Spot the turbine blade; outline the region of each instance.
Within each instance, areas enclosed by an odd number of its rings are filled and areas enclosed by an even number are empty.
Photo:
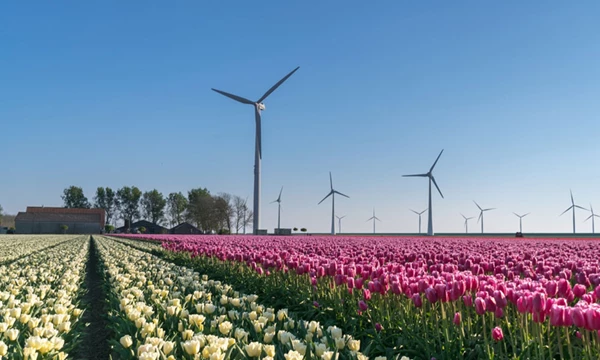
[[[514,215],[518,217],[522,217],[521,216],[514,212],[513,213]]]
[[[487,211],[494,210],[497,208],[488,208],[486,209],[481,210],[483,211]]]
[[[411,209],[409,209],[409,210],[418,215],[420,214],[418,212]]]
[[[587,222],[589,219],[593,217],[593,215],[590,215],[589,217],[584,220],[584,222]]]
[[[327,196],[322,199],[318,204],[318,205],[320,204],[330,196],[334,193],[333,192],[334,191],[329,192]]]
[[[426,177],[429,175],[425,174],[414,174],[410,175],[401,175],[404,177]]]
[[[429,171],[431,173],[436,165],[444,150],[442,148],[442,150],[431,167]]]
[[[460,215],[466,220],[468,219],[461,213]]]
[[[572,204],[573,205],[574,205],[574,201],[572,191],[570,188],[570,193]]]
[[[565,213],[572,209],[574,207],[572,206],[570,207],[560,214],[559,216],[561,216]]]
[[[299,67],[297,67],[288,74],[274,85],[257,101],[257,103],[261,103],[273,92],[283,83],[299,69]]]
[[[332,180],[332,176],[331,171],[329,172],[330,176],[330,185],[332,191],[333,189]]]
[[[428,208],[427,208],[420,213],[418,214],[420,215],[424,213],[424,212],[428,210]]]
[[[441,191],[436,182],[434,177],[432,176],[431,175],[431,180],[432,180],[436,188],[440,194],[443,199],[444,197]]]
[[[521,217],[524,217],[530,214],[531,213],[526,213],[526,214]]]
[[[254,102],[245,98],[232,94],[216,89],[212,88],[210,89],[225,96],[242,103],[247,104],[254,104]]]
[[[371,218],[370,218],[367,220],[365,221],[367,222],[374,219],[373,218],[372,216]]]
[[[255,107],[255,111],[256,131],[256,140],[259,154],[259,158],[262,159],[262,142],[261,137],[262,139],[261,132],[262,134],[261,125],[261,117],[260,112],[256,106]]]
[[[277,201],[280,201],[281,199],[282,192],[283,190],[283,185],[280,191],[279,196]]]
[[[339,195],[343,196],[347,198],[351,198],[350,197],[336,190],[332,190],[333,192]]]
[[[478,224],[483,215],[483,209],[480,213],[480,214],[478,218],[477,222]]]
[[[275,200],[271,202],[269,203],[272,204],[278,202],[278,200]]]
[[[575,207],[583,210],[589,211],[589,210],[580,206],[576,205],[574,205]]]
[[[483,210],[474,200],[473,201],[480,210]]]
[[[382,222],[381,221],[379,218],[375,217],[375,220]]]

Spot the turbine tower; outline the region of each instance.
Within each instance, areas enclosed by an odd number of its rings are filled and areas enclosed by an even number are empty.
[[[283,185],[282,187],[278,197],[275,201],[271,202],[271,204],[277,202],[278,204],[278,220],[277,225],[278,231],[280,228],[280,221],[281,203],[281,194],[282,196]]]
[[[333,189],[332,176],[330,171],[330,192],[317,204],[320,204],[330,196],[332,197],[332,207],[331,228],[331,234],[335,236],[335,194],[337,194],[348,198],[350,197],[346,195]]]
[[[373,209],[373,216],[367,220],[367,222],[371,220],[373,220],[373,232],[375,235],[376,231],[376,221],[382,221],[376,217],[375,213],[375,209]]]
[[[347,216],[345,215],[340,217],[336,215],[336,217],[338,220],[338,233],[339,233],[343,232],[341,230],[342,227],[341,226],[341,220]]]
[[[467,217],[469,218],[465,217],[462,213],[461,215],[464,219],[465,220],[464,224],[465,228],[465,233],[468,233],[468,220],[475,218],[473,217]]]
[[[481,232],[483,235],[484,231],[484,224],[483,213],[486,211],[494,210],[496,208],[491,208],[483,209],[474,201],[473,201],[479,209],[480,210],[480,214],[478,218],[478,223],[481,219]]]
[[[561,213],[560,217],[561,216],[568,211],[572,209],[573,213],[573,232],[575,235],[576,231],[576,226],[575,213],[575,209],[577,208],[588,211],[588,210],[580,206],[575,204],[574,201],[571,189],[570,192],[572,205],[562,213]]]
[[[410,209],[409,210],[418,215],[419,219],[419,232],[417,233],[421,234],[421,215],[426,211],[428,210],[426,209],[421,212],[418,212],[414,210]]]
[[[518,214],[513,212],[513,214],[518,217],[519,217],[519,225],[520,231],[518,232],[522,233],[522,218],[530,214],[531,213],[529,213],[522,215],[518,215]]]
[[[592,234],[595,234],[595,229],[594,218],[596,217],[600,217],[600,216],[594,213],[592,205],[590,203],[590,208],[591,214],[585,221],[592,219]]]
[[[254,107],[255,119],[255,153],[254,176],[254,193],[253,216],[253,233],[257,234],[260,227],[260,201],[261,179],[262,142],[261,133],[261,111],[266,110],[263,101],[273,92],[295,72],[300,68],[297,67],[273,86],[260,98],[256,101],[252,101],[245,98],[212,88],[212,90],[225,96],[244,104],[252,105]]]
[[[428,172],[424,174],[406,175],[402,175],[405,177],[429,177],[429,189],[428,224],[428,230],[427,235],[432,236],[433,234],[432,205],[431,185],[433,181],[433,183],[440,194],[442,198],[444,198],[442,193],[438,186],[432,173],[433,170],[444,150],[442,150],[438,156]]]

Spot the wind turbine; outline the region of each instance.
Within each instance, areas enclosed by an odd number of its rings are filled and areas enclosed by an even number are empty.
[[[428,172],[424,174],[406,175],[402,175],[405,177],[429,177],[429,195],[428,218],[428,230],[427,235],[432,236],[433,234],[432,206],[431,184],[433,183],[440,194],[442,198],[444,198],[442,193],[438,186],[432,173],[433,170],[444,150],[442,150],[438,156]]]
[[[518,232],[522,233],[522,218],[530,214],[531,213],[529,213],[522,215],[518,215],[518,214],[513,212],[514,215],[518,217],[519,217],[519,223],[520,231]]]
[[[464,224],[465,228],[465,233],[468,233],[468,220],[475,218],[473,217],[467,217],[469,218],[465,217],[462,213],[461,215],[464,219],[465,220]]]
[[[261,179],[261,166],[262,152],[261,129],[261,111],[266,110],[263,101],[273,92],[295,72],[300,68],[297,67],[269,89],[261,98],[256,101],[252,101],[245,98],[212,88],[212,90],[225,96],[244,104],[252,105],[254,107],[255,119],[255,124],[256,128],[255,133],[255,153],[254,176],[254,193],[253,216],[253,233],[257,234],[260,227],[260,201]]]
[[[426,209],[421,212],[418,212],[414,210],[410,209],[408,209],[419,216],[419,234],[421,234],[421,215],[426,211],[428,210]]]
[[[278,224],[277,228],[280,229],[280,220],[281,202],[281,198],[283,187],[282,185],[278,198],[275,201],[271,202],[271,204],[277,202],[278,204],[278,220],[277,224]]]
[[[588,211],[587,210],[587,209],[575,204],[574,201],[571,189],[570,192],[572,205],[562,213],[561,213],[560,217],[561,216],[568,211],[572,209],[573,211],[573,231],[574,235],[576,233],[575,216],[575,208],[577,208]]]
[[[338,233],[341,233],[341,220],[347,216],[345,215],[340,217],[336,215],[336,216],[338,220],[339,225],[338,228]]]
[[[373,216],[367,220],[367,222],[371,220],[373,220],[373,232],[375,235],[376,231],[376,221],[381,221],[381,220],[377,218],[375,214],[375,210],[373,208]]]
[[[585,221],[592,219],[592,233],[595,234],[595,229],[594,218],[596,217],[600,217],[600,216],[594,213],[592,205],[590,203],[590,208],[591,214]]]
[[[478,218],[478,223],[481,219],[481,232],[483,235],[484,231],[484,224],[483,213],[486,211],[494,210],[496,208],[491,208],[483,209],[474,201],[473,201],[479,209],[480,210],[480,214]]]
[[[331,234],[335,236],[335,194],[337,194],[348,198],[350,197],[346,195],[333,189],[332,176],[330,171],[330,192],[317,204],[320,204],[330,196],[332,197],[332,207],[331,228]]]

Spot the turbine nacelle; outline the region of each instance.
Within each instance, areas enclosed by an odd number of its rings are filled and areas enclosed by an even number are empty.
[[[264,111],[266,107],[265,107],[264,103],[257,103],[256,106],[259,111]]]

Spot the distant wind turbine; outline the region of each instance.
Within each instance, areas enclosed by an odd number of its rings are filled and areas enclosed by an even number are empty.
[[[346,215],[340,217],[336,215],[336,218],[337,216],[339,226],[338,227],[338,233],[339,233],[343,232],[340,230],[342,229],[341,224],[342,219],[346,217]]]
[[[431,185],[433,181],[433,183],[440,194],[442,198],[444,198],[442,193],[438,186],[432,173],[433,170],[444,150],[442,150],[438,156],[428,172],[424,174],[404,175],[402,176],[407,177],[427,177],[429,180],[429,196],[428,205],[429,203],[428,210],[428,230],[427,234],[430,236],[434,235],[433,230],[432,207],[432,202]]]
[[[464,219],[465,220],[464,224],[465,228],[465,233],[468,233],[468,220],[475,218],[473,217],[467,217],[469,218],[465,217],[462,213],[461,215]]]
[[[297,67],[274,85],[259,99],[256,101],[252,101],[242,97],[219,90],[212,88],[212,90],[225,96],[244,104],[248,104],[254,106],[255,120],[255,124],[256,128],[255,133],[255,154],[254,177],[254,194],[253,217],[253,233],[257,234],[260,227],[260,202],[261,180],[261,167],[262,151],[261,128],[261,111],[266,110],[263,101],[283,83],[295,72],[300,68]]]
[[[333,189],[332,176],[330,171],[330,192],[317,204],[320,204],[330,196],[332,197],[332,206],[331,227],[331,234],[334,235],[335,233],[335,194],[337,194],[348,198],[350,197],[346,195]]]
[[[592,233],[595,234],[595,229],[594,218],[596,217],[600,217],[600,216],[594,213],[592,205],[590,203],[590,210],[591,214],[585,221],[592,219]]]
[[[376,217],[375,213],[375,209],[373,209],[373,216],[367,220],[367,222],[372,220],[373,222],[373,232],[375,235],[376,231],[376,221],[382,221]]]
[[[277,228],[280,229],[280,221],[281,203],[281,197],[283,189],[283,185],[278,196],[278,198],[274,201],[270,203],[274,203],[277,202],[278,204],[278,220],[277,224],[278,224]]]
[[[410,209],[409,210],[418,215],[419,219],[419,234],[421,234],[421,215],[426,211],[428,210],[426,209],[421,212],[418,212],[414,210]]]
[[[568,211],[572,209],[573,213],[573,232],[575,235],[576,231],[576,226],[575,213],[575,209],[577,208],[588,211],[588,210],[580,206],[575,204],[574,201],[572,191],[570,190],[571,199],[572,205],[563,212],[560,216],[561,216]]]
[[[513,212],[513,214],[518,217],[519,217],[519,225],[520,231],[518,232],[522,233],[522,218],[530,214],[531,213],[529,213],[522,215],[518,215],[518,214]]]
[[[474,201],[473,201],[479,209],[480,210],[480,214],[478,218],[478,222],[481,221],[481,232],[483,235],[484,231],[484,224],[483,213],[486,211],[490,211],[495,209],[496,208],[491,208],[483,209]]]

